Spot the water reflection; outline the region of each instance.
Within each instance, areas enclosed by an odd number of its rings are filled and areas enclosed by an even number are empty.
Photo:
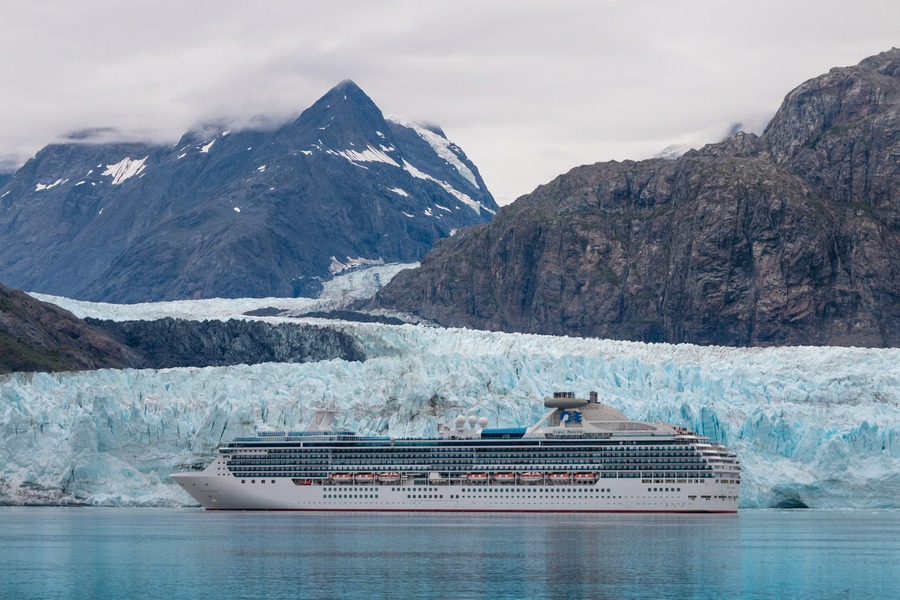
[[[900,573],[900,511],[743,511],[737,515],[531,515],[268,513],[211,513],[187,510],[120,509],[0,509],[0,584],[15,597],[69,598],[106,597],[152,597],[191,598],[208,595],[238,598],[347,598],[351,597],[564,598],[857,597],[891,597]]]

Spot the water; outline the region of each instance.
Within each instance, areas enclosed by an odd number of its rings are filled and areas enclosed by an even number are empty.
[[[743,511],[736,515],[445,515],[346,513],[213,513],[189,509],[0,508],[0,594],[5,598],[446,598],[900,598],[900,511]]]

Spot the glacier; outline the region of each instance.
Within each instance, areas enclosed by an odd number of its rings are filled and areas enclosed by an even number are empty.
[[[273,321],[299,321],[337,328],[353,337],[368,357],[364,362],[330,361],[314,363],[150,370],[110,370],[57,374],[11,374],[0,378],[0,504],[62,504],[176,506],[196,504],[167,477],[173,472],[210,462],[218,444],[264,429],[304,429],[315,408],[330,407],[338,409],[337,427],[393,437],[435,434],[438,422],[450,422],[459,414],[487,416],[491,427],[526,427],[543,415],[542,397],[554,391],[598,392],[601,399],[635,419],[682,424],[735,450],[743,466],[740,508],[804,505],[815,508],[897,508],[900,504],[900,349],[813,347],[733,348],[641,343],[438,328],[422,324],[390,325],[303,318],[253,317]],[[95,304],[39,295],[81,316],[121,320],[173,317],[204,319],[252,318],[241,315],[254,308],[278,307],[297,312],[337,307],[370,293],[404,266],[390,265],[347,274],[318,299],[201,300],[137,305]]]

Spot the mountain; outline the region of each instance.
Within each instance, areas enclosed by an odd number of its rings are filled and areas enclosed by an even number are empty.
[[[137,358],[133,351],[117,342],[100,329],[89,325],[69,312],[54,305],[38,301],[22,292],[0,286],[0,373],[20,371],[64,371],[106,368],[120,368],[133,365]]]
[[[75,298],[122,303],[208,297],[255,297],[310,295],[334,274],[357,265],[417,261],[439,240],[467,226],[488,222],[498,208],[476,168],[439,128],[385,119],[371,99],[352,81],[343,81],[293,121],[273,131],[203,131],[187,133],[174,147],[137,143],[91,144],[82,139],[46,147],[19,169],[0,187],[0,280],[13,287]]]
[[[610,162],[578,167],[502,209],[490,225],[474,227],[436,245],[417,270],[402,272],[379,293],[377,305],[410,312],[448,326],[645,341],[730,345],[900,345],[900,50],[893,49],[851,67],[835,69],[792,90],[762,135],[741,133],[673,160]]]

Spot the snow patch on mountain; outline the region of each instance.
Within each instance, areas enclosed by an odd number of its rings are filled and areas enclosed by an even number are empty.
[[[133,159],[127,157],[117,163],[108,165],[102,173],[103,176],[113,176],[112,185],[118,185],[130,178],[138,175],[142,173],[146,167],[145,163],[149,156],[146,156],[142,159]]]
[[[395,166],[399,168],[401,166],[396,161],[382,150],[374,148],[370,145],[363,151],[350,150],[350,149],[338,151],[330,150],[325,151],[329,154],[340,156],[355,164],[358,162],[379,162]]]
[[[63,179],[61,178],[49,184],[44,184],[38,183],[35,188],[35,192],[47,190],[63,184],[69,181],[68,179]]]
[[[455,197],[461,202],[477,213],[484,211],[494,215],[497,212],[488,208],[481,203],[476,201],[469,196],[453,188],[449,183],[439,180],[432,176],[419,170],[409,163],[404,158],[403,167],[414,177],[433,182]]]
[[[388,121],[392,122],[415,131],[419,136],[431,146],[435,153],[451,165],[459,172],[461,176],[471,183],[476,189],[480,189],[477,179],[472,171],[462,162],[457,154],[458,147],[446,138],[428,129],[417,123],[403,120],[392,117]]]

